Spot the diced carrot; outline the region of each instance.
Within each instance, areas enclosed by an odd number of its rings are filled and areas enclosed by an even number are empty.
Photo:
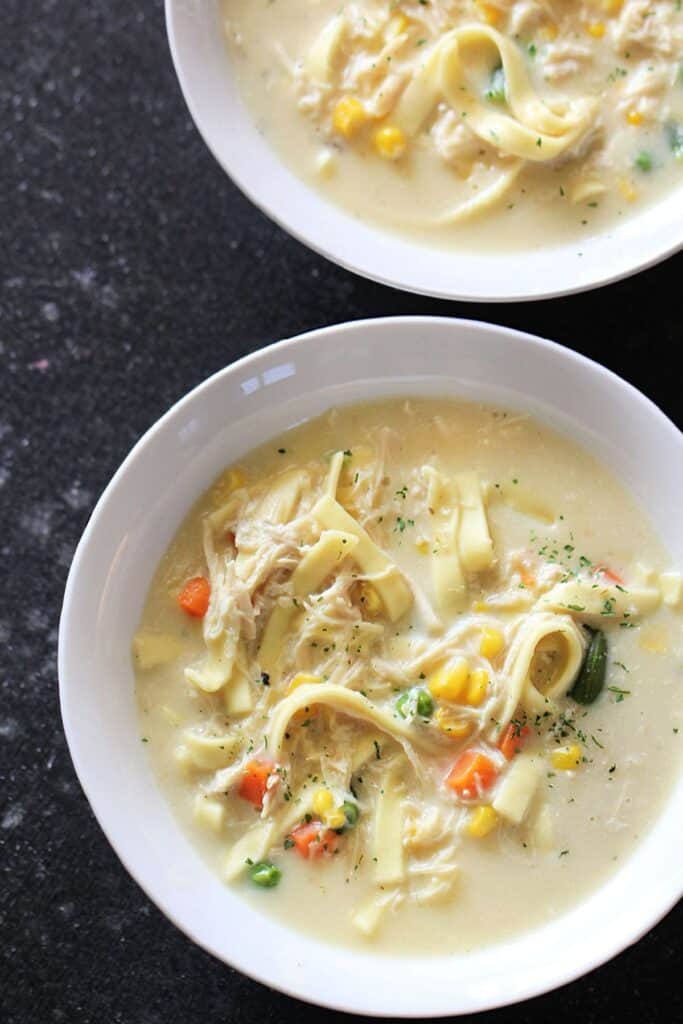
[[[180,607],[190,616],[201,618],[205,615],[209,605],[210,595],[210,583],[205,577],[199,576],[190,579],[186,582],[180,594],[178,599]]]
[[[524,563],[520,561],[517,567],[521,581],[524,587],[528,589],[533,589],[536,584],[536,577]]]
[[[268,780],[273,771],[274,765],[272,761],[261,759],[255,759],[247,762],[239,785],[238,792],[241,797],[253,804],[256,808],[261,809],[267,789]]]
[[[595,575],[599,575],[611,583],[616,584],[623,585],[623,578],[609,567],[603,564],[599,564],[594,566],[592,571]]]
[[[496,766],[491,759],[479,751],[471,749],[464,752],[456,761],[446,778],[446,784],[460,796],[464,798],[474,798],[494,784],[498,774]]]
[[[521,583],[525,588],[532,589],[536,586],[536,561],[531,554],[526,555],[522,553],[517,553],[512,560],[512,565],[520,577]]]
[[[331,854],[336,851],[340,836],[334,831],[328,828],[320,820],[314,820],[303,823],[292,830],[289,837],[292,841],[298,853],[306,859],[317,859],[325,853]]]
[[[503,732],[499,741],[498,747],[507,760],[511,760],[516,754],[520,752],[526,739],[531,733],[530,727],[526,725],[521,725],[514,721],[509,723]]]

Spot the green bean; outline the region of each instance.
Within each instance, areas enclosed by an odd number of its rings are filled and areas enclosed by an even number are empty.
[[[606,678],[607,662],[607,640],[605,634],[600,630],[595,630],[592,635],[583,663],[576,681],[569,693],[570,697],[578,703],[586,705],[594,702],[603,690]]]
[[[666,124],[666,132],[670,149],[675,159],[679,160],[683,160],[683,126],[673,122]]]

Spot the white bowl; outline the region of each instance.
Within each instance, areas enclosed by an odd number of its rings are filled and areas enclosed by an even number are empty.
[[[454,395],[527,411],[588,447],[620,477],[650,515],[675,562],[683,564],[683,474],[674,471],[683,461],[683,436],[647,398],[600,366],[552,343],[495,326],[446,319],[400,318],[351,323],[309,333],[264,349],[217,373],[173,407],[133,449],[101,498],[80,543],[69,575],[60,627],[59,668],[62,713],[69,746],[80,780],[99,822],[128,870],[164,913],[200,945],[233,966],[271,986],[316,1003],[375,1015],[430,1016],[470,1012],[520,1000],[558,986],[602,963],[643,934],[675,903],[683,890],[680,825],[683,814],[683,779],[654,827],[612,880],[571,912],[535,932],[470,955],[412,960],[408,985],[405,960],[322,945],[257,912],[212,873],[175,820],[151,773],[137,718],[130,645],[154,569],[191,504],[227,464],[283,430],[336,404],[389,395]]]
[[[683,222],[680,217],[681,189],[615,224],[609,232],[552,248],[538,244],[528,250],[498,255],[441,250],[420,245],[359,221],[322,197],[291,172],[257,130],[233,78],[219,14],[219,0],[166,0],[167,29],[175,67],[189,110],[209,149],[240,189],[275,222],[318,253],[348,269],[372,279],[405,290],[443,298],[494,302],[531,300],[577,292],[615,281],[664,259],[683,247]]]

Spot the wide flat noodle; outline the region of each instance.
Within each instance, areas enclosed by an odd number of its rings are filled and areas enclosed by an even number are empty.
[[[597,102],[590,96],[564,101],[562,110],[551,108],[538,97],[530,82],[521,52],[514,42],[489,26],[475,24],[452,30],[440,39],[404,92],[394,111],[393,121],[408,136],[415,136],[441,100],[445,99],[472,132],[511,161],[501,167],[499,177],[477,194],[436,218],[435,223],[454,223],[489,209],[507,193],[526,162],[547,162],[563,154],[584,135],[591,125],[597,110]],[[510,114],[497,110],[470,87],[463,57],[466,50],[475,63],[481,64],[491,50],[496,52],[505,74],[507,102]]]
[[[593,625],[601,625],[619,618],[624,619],[634,618],[656,609],[662,597],[659,589],[652,587],[633,587],[625,588],[592,580],[576,579],[558,583],[538,601],[538,607],[567,614]]]
[[[367,576],[371,578],[372,583],[379,594],[389,617],[394,622],[409,610],[413,601],[412,592],[405,578],[396,565],[373,541],[360,524],[334,499],[326,493],[312,509],[312,516],[327,528],[353,534],[358,542],[353,554],[353,558]]]
[[[195,729],[186,729],[181,736],[188,752],[188,758],[193,765],[204,771],[221,769],[227,767],[232,762],[244,743],[244,737],[239,731],[223,735],[211,735]]]
[[[436,217],[431,221],[435,226],[461,223],[474,218],[496,205],[510,190],[525,165],[522,160],[515,159],[510,161],[502,167],[492,181],[472,193],[471,197],[465,200]]]
[[[477,473],[471,472],[456,474],[455,481],[460,499],[461,512],[458,536],[458,545],[463,566],[467,572],[480,572],[490,568],[494,559],[493,544],[489,530],[483,498],[481,482]]]
[[[584,634],[569,615],[559,615],[548,612],[535,612],[524,618],[507,655],[502,673],[506,683],[506,700],[501,714],[496,716],[496,737],[509,722],[520,705],[531,715],[541,714],[554,708],[554,701],[565,695],[576,678],[582,663],[586,644]],[[540,645],[552,637],[558,660],[552,679],[543,692],[538,690],[531,679],[532,664]]]
[[[401,719],[390,711],[381,709],[361,693],[336,684],[322,683],[318,684],[306,684],[299,687],[288,697],[274,708],[267,733],[267,750],[276,757],[280,754],[290,720],[295,713],[308,706],[323,705],[365,721],[391,736],[412,754],[411,746],[433,751],[441,745],[431,731],[415,729],[409,721]]]
[[[359,539],[352,533],[332,529],[322,532],[320,538],[306,553],[291,576],[292,601],[288,605],[277,604],[273,609],[264,631],[258,654],[260,669],[269,675],[272,684],[279,679],[282,650],[286,635],[297,609],[293,599],[305,598],[318,589],[330,573],[342,563],[345,558],[353,553]]]
[[[185,669],[186,679],[205,692],[212,693],[218,691],[229,682],[232,676],[240,635],[240,620],[236,603],[237,580],[234,560],[226,552],[217,552],[214,543],[211,516],[204,523],[204,550],[209,572],[211,591],[209,606],[202,625],[204,641],[206,646],[206,655],[199,665]]]
[[[457,491],[451,481],[442,473],[431,466],[426,466],[423,471],[428,481],[428,505],[433,514],[434,530],[431,558],[432,576],[435,598],[441,611],[458,610],[464,606],[467,594],[467,588],[460,557],[457,540],[460,518],[460,510]]]
[[[247,659],[243,652],[238,651],[236,662],[230,681],[223,691],[225,711],[232,716],[243,716],[252,711],[255,703],[254,696],[247,669]]]
[[[377,797],[373,841],[373,860],[375,881],[378,886],[398,883],[404,880],[406,873],[403,840],[404,820],[403,799],[405,790],[401,777],[401,765],[394,764],[384,772]]]
[[[438,42],[420,73],[415,77],[404,93],[395,110],[394,122],[409,135],[416,135],[440,98],[444,97],[475,134],[505,154],[536,162],[546,162],[564,153],[589,127],[597,110],[597,101],[588,97],[566,101],[563,113],[557,112],[541,101],[531,86],[521,53],[515,43],[491,27],[478,24],[452,30]],[[514,116],[497,111],[470,88],[462,56],[465,49],[475,50],[479,58],[483,59],[486,51],[493,49],[497,52],[505,74],[507,103]]]
[[[494,560],[493,544],[487,521],[482,484],[477,472],[462,472],[451,479],[432,466],[425,466],[423,471],[428,483],[427,501],[434,526],[432,554],[432,576],[436,600],[442,611],[463,609],[467,596],[467,582],[465,574],[479,572],[489,569]]]
[[[364,936],[369,938],[375,934],[383,916],[388,909],[395,897],[395,891],[391,890],[387,891],[386,888],[378,894],[375,893],[352,913],[351,920],[358,931]]]

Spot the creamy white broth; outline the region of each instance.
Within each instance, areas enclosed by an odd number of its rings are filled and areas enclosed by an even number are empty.
[[[340,4],[335,0],[249,0],[223,0],[222,6],[229,56],[246,102],[260,130],[291,169],[321,193],[359,218],[440,246],[494,250],[554,245],[599,234],[681,185],[683,162],[683,15],[670,0],[585,0],[581,3],[504,0],[491,4],[468,0],[409,0],[401,4],[380,0]],[[455,89],[454,103],[464,88],[475,109],[459,110],[439,90],[415,125],[402,107],[408,90],[450,32],[473,28],[494,32],[527,77],[534,100],[561,113],[572,127],[557,155],[550,156],[564,128],[554,122],[546,136],[536,127],[545,125],[544,114],[525,117],[534,131],[519,151],[502,136],[522,123],[504,99],[506,86],[491,76],[503,56],[489,38],[461,45],[466,84]],[[346,20],[324,69],[314,55],[336,19]],[[361,123],[354,129],[334,118],[340,101],[362,105]],[[403,125],[397,152],[378,154],[376,133]],[[478,117],[508,114],[507,124],[470,129]],[[494,189],[481,208],[462,216],[465,204],[477,201]]]
[[[633,595],[644,585],[667,589],[659,574],[672,568],[646,520],[617,482],[584,451],[525,416],[453,401],[394,401],[340,409],[284,435],[244,458],[199,500],[174,539],[153,580],[137,636],[162,635],[176,645],[173,659],[149,669],[136,665],[141,734],[165,795],[214,870],[223,876],[233,843],[260,820],[251,805],[235,793],[235,780],[220,797],[224,818],[217,832],[195,818],[195,800],[217,774],[186,761],[187,730],[230,734],[242,719],[225,713],[222,694],[208,695],[184,677],[184,669],[201,663],[205,650],[201,620],[188,617],[178,606],[178,594],[188,578],[208,573],[202,537],[205,517],[225,504],[236,482],[252,489],[300,466],[310,466],[314,488],[324,488],[333,451],[358,452],[358,459],[384,460],[376,501],[387,519],[367,523],[368,533],[435,606],[432,578],[433,540],[425,547],[431,517],[420,506],[419,480],[426,465],[451,478],[470,470],[481,478],[495,562],[487,571],[469,574],[466,605],[443,616],[443,630],[430,635],[436,643],[460,620],[497,624],[510,647],[518,619],[529,612],[475,610],[511,582],[509,557],[521,551],[535,574],[585,570],[601,562],[620,574]],[[432,903],[422,901],[432,876],[409,880],[368,937],[354,925],[353,912],[378,896],[372,850],[372,827],[384,764],[405,760],[394,741],[381,739],[379,760],[372,755],[353,782],[361,812],[359,824],[339,838],[339,853],[306,861],[279,836],[263,858],[283,873],[277,887],[258,889],[245,873],[231,882],[258,908],[325,941],[412,955],[463,951],[495,942],[546,922],[582,900],[622,864],[659,813],[680,768],[680,704],[683,657],[680,609],[661,603],[622,629],[623,617],[604,625],[609,647],[606,687],[595,703],[584,707],[565,697],[557,703],[573,724],[548,732],[545,720],[525,742],[524,752],[537,752],[540,774],[530,808],[518,827],[500,815],[491,834],[477,838],[466,831],[474,807],[442,784],[449,765],[479,737],[476,733],[438,748],[424,807],[432,801],[438,813],[460,813],[434,870],[454,870]],[[414,606],[392,625],[383,611],[374,621],[383,627],[379,652],[420,641],[425,616]],[[309,728],[311,746],[327,744],[338,728],[358,743],[373,731],[342,714],[323,709]],[[255,754],[261,749],[259,736],[287,695],[284,679],[268,688],[269,707],[250,719]],[[574,771],[554,768],[552,752],[576,742],[585,758]],[[255,659],[250,684],[257,706],[264,693]],[[542,807],[552,826],[549,842],[534,827]],[[469,636],[461,648],[474,667],[478,656]],[[397,695],[391,687],[375,703],[393,707]],[[532,595],[537,601],[553,582],[548,578]],[[495,789],[474,802],[489,807]],[[459,708],[459,702],[436,700],[437,707]],[[403,767],[407,800],[411,797],[409,772]],[[410,728],[435,731],[434,720]],[[243,764],[250,756],[244,747],[234,763]],[[568,609],[561,612],[562,620],[582,617]],[[500,676],[501,661],[492,660],[492,675]],[[404,818],[404,840],[409,840],[411,820]],[[342,667],[349,656],[327,655]],[[501,780],[516,760],[501,764]],[[262,622],[251,650],[257,651]]]

